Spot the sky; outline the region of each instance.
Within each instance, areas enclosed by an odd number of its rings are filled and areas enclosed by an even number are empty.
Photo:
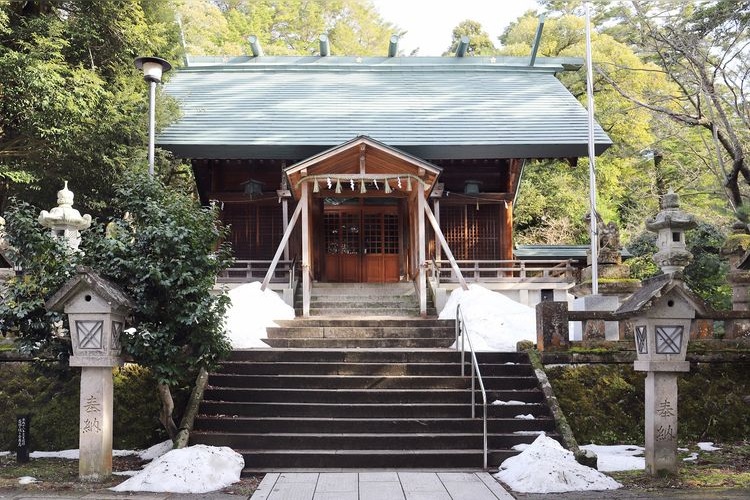
[[[516,19],[529,9],[539,9],[536,0],[372,0],[372,2],[385,20],[408,32],[400,39],[399,48],[403,54],[408,55],[419,46],[418,56],[440,56],[450,45],[453,28],[462,21],[469,19],[480,22],[491,38],[497,45],[497,38],[508,24]]]

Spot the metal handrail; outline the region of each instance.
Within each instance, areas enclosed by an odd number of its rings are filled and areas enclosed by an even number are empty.
[[[467,328],[465,328],[465,320],[459,303],[456,310],[455,334],[457,349],[459,334],[461,338],[461,353],[460,357],[461,363],[461,377],[465,376],[465,339],[468,340],[468,344],[472,362],[471,385],[471,419],[476,418],[475,411],[475,374],[479,384],[483,401],[483,468],[487,470],[488,464],[488,444],[487,421],[487,397],[486,392],[478,362]]]

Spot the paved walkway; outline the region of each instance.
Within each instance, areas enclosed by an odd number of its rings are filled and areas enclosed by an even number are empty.
[[[339,473],[268,473],[250,500],[456,500],[509,500],[513,499],[490,474],[483,472],[471,473],[379,472],[343,472]]]

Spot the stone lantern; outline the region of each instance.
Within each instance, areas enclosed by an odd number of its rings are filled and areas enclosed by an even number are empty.
[[[622,318],[629,318],[633,326],[637,359],[634,363],[634,370],[647,372],[645,383],[645,458],[646,472],[653,475],[678,472],[677,445],[678,405],[677,374],[690,371],[690,364],[686,359],[688,341],[690,336],[691,324],[697,313],[706,314],[708,309],[705,303],[688,289],[682,278],[682,271],[692,257],[686,247],[684,231],[694,226],[695,222],[691,215],[679,210],[679,197],[671,192],[662,199],[662,210],[655,216],[646,221],[647,228],[658,233],[659,252],[654,255],[654,259],[664,273],[643,282],[642,287],[627,299],[615,313]]]
[[[692,259],[692,255],[687,248],[685,238],[685,231],[693,228],[697,225],[694,216],[680,209],[679,195],[671,191],[662,197],[661,204],[661,211],[654,216],[646,220],[646,229],[657,233],[657,244],[659,251],[652,257],[664,273],[671,273],[683,270]]]
[[[677,404],[678,400],[677,383],[677,373],[689,372],[690,364],[686,359],[691,323],[697,312],[706,314],[707,306],[685,286],[681,279],[670,274],[664,274],[643,282],[642,288],[636,292],[618,309],[617,314],[629,318],[633,325],[637,358],[634,364],[634,370],[647,372],[645,383],[645,456],[646,472],[653,475],[677,472],[677,435],[678,419]]]
[[[66,180],[64,188],[57,193],[57,198],[58,206],[48,211],[42,211],[39,216],[38,220],[41,225],[51,229],[53,238],[64,238],[71,249],[77,250],[80,243],[80,231],[89,228],[92,220],[90,215],[88,214],[82,216],[78,210],[72,208],[74,197],[74,193],[68,189],[68,184]]]
[[[76,276],[69,281],[45,303],[48,310],[64,312],[68,315],[73,352],[69,366],[82,367],[80,397],[79,446],[80,450],[79,476],[82,481],[101,481],[110,476],[112,471],[113,367],[122,365],[120,340],[127,318],[134,306],[132,302],[119,287],[88,269],[80,267]]]

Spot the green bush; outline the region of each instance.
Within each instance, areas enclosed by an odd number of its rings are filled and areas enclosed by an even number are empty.
[[[644,373],[636,372],[628,365],[572,365],[549,368],[547,374],[557,397],[577,440],[581,443],[613,444],[618,443],[644,443]],[[685,442],[704,441],[729,442],[743,440],[750,434],[749,406],[743,400],[750,392],[750,366],[746,363],[726,363],[722,364],[692,364],[690,372],[678,376],[679,406],[679,440]]]
[[[60,377],[41,369],[36,363],[0,363],[0,380],[4,381],[0,387],[0,450],[15,450],[16,415],[31,414],[30,445],[32,450],[56,450],[78,448],[78,430],[80,374],[75,369]],[[165,439],[166,435],[157,419],[159,402],[154,396],[156,389],[156,379],[144,368],[133,365],[114,370],[114,439],[113,444],[116,449],[141,449]]]

